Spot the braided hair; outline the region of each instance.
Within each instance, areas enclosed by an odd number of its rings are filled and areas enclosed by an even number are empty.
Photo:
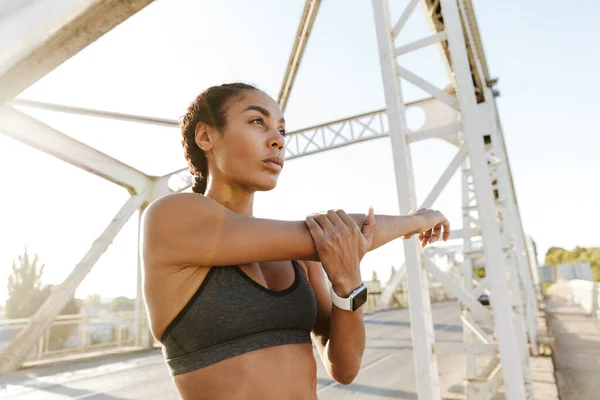
[[[200,94],[190,105],[181,123],[182,143],[185,157],[188,163],[190,172],[195,178],[195,182],[192,189],[194,193],[204,194],[207,188],[208,172],[208,161],[205,152],[197,144],[195,140],[195,131],[198,123],[202,122],[222,132],[222,128],[226,126],[226,107],[229,101],[240,94],[243,90],[257,90],[257,88],[251,85],[243,83],[231,83],[210,87]]]

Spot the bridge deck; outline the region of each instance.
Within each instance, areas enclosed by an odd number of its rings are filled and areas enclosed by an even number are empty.
[[[108,357],[91,361],[82,361],[20,371],[0,378],[0,398],[14,400],[37,399],[41,400],[78,399],[101,399],[105,400],[148,399],[174,400],[178,398],[160,352],[156,350],[140,353]],[[337,399],[417,399],[408,309],[396,309],[383,312],[365,315],[367,342],[361,372],[353,384],[346,386],[338,384],[329,377],[318,360],[318,396],[320,400]],[[436,343],[460,343],[462,339],[462,326],[459,319],[460,309],[455,301],[432,304]],[[464,375],[464,358],[458,355],[438,355],[441,390],[445,399],[462,399],[462,379]],[[537,399],[557,399],[544,386],[550,386],[555,390],[554,382],[548,382],[548,376],[552,377],[552,366],[548,358],[532,358],[534,374],[534,388]],[[504,399],[500,392],[494,399]]]
[[[561,400],[595,400],[600,399],[600,319],[591,316],[576,304],[569,304],[567,300],[557,297],[549,297],[546,302],[549,328],[556,340],[554,354],[554,360],[556,371],[556,377]]]
[[[3,387],[2,399],[21,400],[29,399],[54,400],[69,398],[114,400],[121,399],[157,399],[166,400],[178,398],[159,351],[150,351],[132,355],[111,357],[99,360],[72,363],[20,371],[0,379]],[[318,399],[343,399],[347,398],[374,399],[417,399],[416,393],[408,309],[397,309],[384,312],[365,315],[367,334],[367,343],[361,372],[352,385],[339,385],[328,376],[319,359],[318,364]],[[437,342],[461,342],[462,338],[458,304],[454,302],[432,304]],[[442,388],[445,392],[452,390],[456,394],[461,392],[461,380],[464,369],[461,355],[440,356],[439,361]]]

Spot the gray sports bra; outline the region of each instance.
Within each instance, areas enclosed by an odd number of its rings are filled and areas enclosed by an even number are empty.
[[[290,287],[282,291],[276,291],[265,288],[243,272],[239,266],[226,266],[212,267],[196,292],[185,306],[167,327],[160,340],[163,345],[163,353],[172,375],[182,374],[234,356],[262,348],[293,343],[311,343],[310,333],[313,328],[317,311],[316,300],[311,286],[305,274],[296,262],[292,261],[296,278]]]

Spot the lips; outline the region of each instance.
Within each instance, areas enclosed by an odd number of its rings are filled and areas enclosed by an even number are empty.
[[[278,157],[271,157],[264,160],[262,161],[268,164],[274,164],[282,168],[284,163],[282,158]]]

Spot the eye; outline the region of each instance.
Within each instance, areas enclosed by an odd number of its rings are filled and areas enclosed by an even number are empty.
[[[257,117],[259,118],[256,118],[250,121],[252,123],[256,123],[258,122],[259,124],[264,126],[264,122],[263,118]]]
[[[279,131],[281,135],[285,137],[287,134],[285,129],[280,129]]]

